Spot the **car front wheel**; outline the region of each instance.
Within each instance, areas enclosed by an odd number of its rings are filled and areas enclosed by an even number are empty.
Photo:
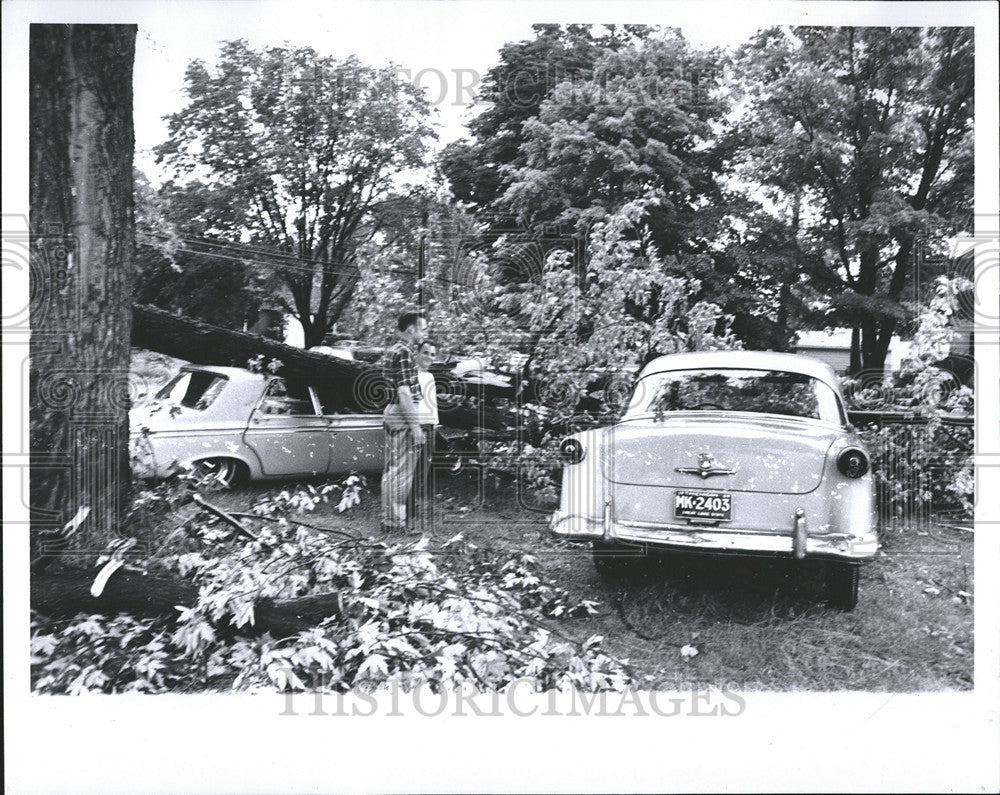
[[[827,565],[827,601],[833,607],[846,611],[853,610],[858,600],[860,565],[853,563],[832,562]]]

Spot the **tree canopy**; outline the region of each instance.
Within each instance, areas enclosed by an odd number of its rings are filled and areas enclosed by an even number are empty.
[[[775,257],[773,220],[765,217],[761,234],[739,235],[732,219],[760,210],[727,188],[717,141],[730,105],[726,54],[695,49],[675,30],[632,28],[597,37],[589,26],[536,26],[536,39],[505,46],[500,63],[489,74],[482,97],[492,104],[469,125],[476,140],[446,147],[441,164],[454,192],[492,232],[507,229],[502,257],[544,261],[548,254],[565,248],[559,241],[569,236],[578,241],[579,267],[587,267],[590,229],[637,201],[644,211],[626,233],[652,249],[663,274],[686,280],[699,291],[695,299],[716,303],[733,319],[732,332],[751,347],[784,347],[789,336],[787,326],[798,307],[769,271],[749,263],[758,256]],[[660,287],[654,287],[643,307],[632,301],[621,310],[645,323],[662,313]],[[790,249],[785,233],[779,252],[787,259]],[[768,310],[785,296],[777,314]]]
[[[532,26],[535,38],[508,43],[501,48],[499,62],[486,73],[478,100],[487,104],[486,109],[470,121],[469,128],[474,140],[460,140],[446,146],[439,162],[456,198],[480,211],[487,210],[510,184],[509,168],[524,165],[525,159],[520,149],[524,123],[537,116],[541,105],[555,86],[564,81],[588,79],[596,60],[606,51],[619,48],[629,42],[650,35],[652,28],[638,25],[606,26],[604,34],[595,36],[591,25],[536,24]]]
[[[740,51],[736,67],[747,89],[747,107],[734,129],[730,164],[747,182],[768,186],[772,200],[789,215],[801,204],[801,243],[825,262],[833,282],[827,297],[827,325],[844,324],[855,328],[852,370],[882,370],[891,337],[909,313],[904,306],[918,250],[968,227],[971,219],[974,66],[971,28],[844,28],[769,29],[760,33]]]
[[[190,63],[185,80],[188,105],[168,118],[170,139],[156,149],[159,159],[173,167],[177,179],[201,182],[204,236],[218,235],[224,241],[253,247],[252,262],[259,263],[281,283],[276,299],[303,324],[307,346],[318,344],[348,303],[358,279],[357,250],[379,230],[379,212],[411,191],[404,183],[406,174],[423,166],[429,140],[433,137],[427,100],[391,68],[375,69],[351,57],[340,60],[318,54],[310,48],[271,48],[255,51],[242,40],[226,43],[213,70],[200,61]]]
[[[533,39],[506,45],[483,85],[488,108],[468,125],[474,139],[447,146],[440,161],[454,194],[488,228],[517,227],[520,234],[506,234],[509,244],[529,243],[547,255],[547,237],[570,235],[586,242],[589,228],[635,200],[645,203],[642,226],[668,274],[697,279],[703,299],[717,303],[734,318],[732,330],[747,346],[782,349],[790,345],[798,327],[847,325],[856,329],[853,370],[882,368],[891,337],[912,317],[912,275],[919,255],[966,226],[971,211],[973,67],[970,29],[806,28],[765,30],[732,56],[693,48],[677,31],[637,28],[597,34],[591,25],[539,25]]]

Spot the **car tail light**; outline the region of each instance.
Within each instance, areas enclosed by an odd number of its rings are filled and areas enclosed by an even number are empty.
[[[580,441],[574,438],[570,437],[565,439],[560,443],[559,448],[560,455],[567,464],[576,464],[583,460],[585,456],[585,451]]]
[[[837,466],[841,473],[850,478],[859,478],[863,476],[868,472],[869,466],[869,461],[867,456],[862,450],[855,448],[848,448],[838,455]]]

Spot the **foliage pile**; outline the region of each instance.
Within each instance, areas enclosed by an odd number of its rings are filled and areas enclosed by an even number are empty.
[[[31,630],[32,676],[35,691],[51,693],[318,689],[327,690],[374,689],[394,677],[404,689],[422,685],[443,689],[469,684],[481,691],[500,689],[521,677],[530,677],[542,688],[573,686],[584,690],[619,689],[630,681],[624,664],[600,652],[601,637],[592,637],[582,644],[565,638],[554,625],[561,620],[594,612],[593,602],[572,603],[564,592],[546,584],[533,557],[476,546],[457,536],[434,549],[428,539],[397,543],[354,537],[340,530],[316,528],[299,517],[321,501],[340,496],[342,510],[354,502],[359,484],[354,483],[288,492],[254,506],[256,540],[246,541],[231,525],[201,513],[186,529],[185,538],[150,560],[128,562],[189,578],[201,588],[197,605],[179,608],[177,619],[138,619],[128,616],[80,615],[64,626],[35,619]],[[253,632],[255,609],[261,599],[284,600],[335,594],[326,618],[286,638]]]

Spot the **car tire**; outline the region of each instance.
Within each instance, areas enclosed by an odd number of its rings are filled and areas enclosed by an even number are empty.
[[[602,578],[611,581],[618,581],[626,579],[635,573],[638,563],[647,557],[644,549],[614,542],[594,541],[592,545],[592,552],[595,569]]]
[[[211,458],[196,462],[192,468],[192,476],[197,487],[204,487],[210,489],[229,489],[241,482],[244,474],[241,464],[237,460],[226,458]]]
[[[827,600],[830,606],[846,611],[854,610],[858,600],[860,565],[854,563],[830,562],[827,569]]]

